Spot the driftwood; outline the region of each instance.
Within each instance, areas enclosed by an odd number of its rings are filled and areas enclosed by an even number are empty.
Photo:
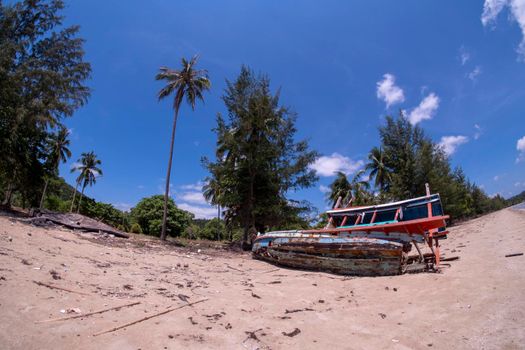
[[[102,232],[114,235],[114,236],[124,238],[129,238],[129,235],[108,225],[96,220],[80,214],[72,213],[59,213],[46,210],[43,210],[38,213],[36,217],[27,220],[35,225],[43,226],[50,222],[72,229],[77,229],[92,232]]]
[[[514,253],[512,254],[508,254],[504,256],[506,257],[510,257],[521,256],[525,254],[523,253]]]
[[[446,257],[439,259],[442,261],[453,261],[458,260],[461,258],[458,256],[454,256],[450,257]]]
[[[179,306],[175,307],[171,307],[161,312],[142,318],[113,328],[105,331],[103,331],[93,334],[93,336],[97,336],[108,333],[116,331],[127,327],[147,320],[156,317],[160,316],[179,309],[209,300],[210,299],[206,298],[195,302],[186,304]]]
[[[84,314],[77,315],[73,316],[50,319],[39,321],[35,321],[35,323],[43,323],[61,321],[72,319],[81,318],[87,317],[92,315],[99,314],[110,311],[114,310],[118,310],[125,307],[130,307],[139,304],[141,304],[141,302],[134,302],[127,304],[118,306],[104,309]]]
[[[34,283],[40,286],[43,286],[52,289],[60,290],[78,294],[85,295],[89,296],[91,294],[78,291],[72,290],[65,288],[56,286],[33,280]]]
[[[246,272],[240,269],[235,268],[229,265],[230,264],[225,264],[227,268],[240,272],[244,273]]]

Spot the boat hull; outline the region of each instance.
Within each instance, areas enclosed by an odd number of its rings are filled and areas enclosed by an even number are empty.
[[[410,244],[375,238],[359,237],[338,237],[321,235],[314,237],[298,232],[294,235],[287,234],[283,236],[261,237],[254,242],[253,257],[284,266],[295,268],[330,272],[345,275],[368,276],[376,276],[395,275],[403,273],[406,267],[406,259]]]

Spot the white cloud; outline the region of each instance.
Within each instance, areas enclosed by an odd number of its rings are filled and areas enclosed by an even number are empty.
[[[196,219],[211,219],[217,217],[217,208],[216,208],[209,206],[204,207],[202,206],[197,206],[186,203],[178,203],[177,206],[179,208],[190,212],[194,214]]]
[[[118,209],[122,211],[127,212],[132,208],[132,205],[128,203],[113,203],[113,206]]]
[[[474,129],[476,130],[474,134],[474,139],[477,140],[480,138],[483,133],[483,131],[481,127],[478,124],[474,124]]]
[[[320,184],[319,189],[322,193],[326,193],[330,192],[330,188],[327,186],[321,185]]]
[[[513,185],[516,187],[519,187],[524,186],[525,188],[525,182],[520,183],[522,182],[517,182]]]
[[[405,100],[404,94],[403,90],[399,87],[395,85],[395,76],[388,73],[383,76],[384,79],[378,82],[377,83],[377,89],[376,93],[378,98],[383,100],[386,104],[387,108],[394,104],[404,102]]]
[[[509,0],[485,0],[483,8],[483,12],[481,17],[482,25],[486,26],[494,22],[497,16],[506,5],[508,5]]]
[[[478,76],[482,73],[481,67],[480,66],[476,66],[474,69],[474,70],[467,74],[467,76],[470,80],[474,82],[476,81]]]
[[[326,177],[335,175],[336,172],[340,171],[348,175],[349,174],[353,173],[363,166],[364,162],[361,160],[355,161],[347,157],[341,155],[337,153],[334,153],[330,156],[321,156],[309,167],[314,170],[321,176],[326,176]]]
[[[463,65],[465,65],[470,58],[470,54],[466,49],[464,46],[461,46],[459,50],[460,58],[462,66]]]
[[[517,143],[516,147],[518,151],[523,152],[525,152],[525,136],[524,136],[518,140]]]
[[[198,204],[207,204],[207,202],[204,197],[202,192],[198,192],[193,191],[189,192],[185,192],[176,196],[180,201]]]
[[[198,183],[182,185],[179,187],[184,190],[188,190],[201,191],[203,186],[205,185],[205,183],[201,181],[196,182]]]
[[[194,214],[196,219],[209,219],[217,217],[217,207],[208,204],[203,195],[202,190],[205,183],[201,181],[195,183],[178,186],[178,190],[175,195],[175,199],[178,208],[188,211]]]
[[[468,142],[468,137],[460,135],[456,136],[443,136],[440,141],[438,145],[448,156],[452,155],[456,150],[459,146],[467,142]]]
[[[498,175],[494,176],[493,180],[496,181],[497,181],[501,178],[499,177],[501,176]]]
[[[525,136],[521,137],[523,138],[518,139],[516,147],[519,153],[517,160],[516,158],[516,163],[523,161],[525,158]]]
[[[411,111],[408,115],[408,119],[410,123],[414,125],[424,120],[432,119],[437,110],[439,106],[440,100],[438,96],[434,93],[430,93],[429,95],[424,98],[418,106]]]
[[[518,55],[518,59],[525,62],[525,0],[485,0],[481,20],[484,26],[492,25],[492,27],[495,27],[496,19],[499,14],[505,7],[509,7],[510,13],[509,18],[515,20],[518,24],[522,33],[522,39],[517,49]]]

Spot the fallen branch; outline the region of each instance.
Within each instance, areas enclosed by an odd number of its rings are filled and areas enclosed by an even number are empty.
[[[60,290],[78,294],[90,296],[91,294],[78,291],[72,290],[65,288],[56,286],[33,280],[34,283],[40,286],[43,286],[52,289]]]
[[[439,259],[442,261],[453,261],[458,260],[461,258],[458,256],[455,256],[451,257],[446,257]]]
[[[521,256],[525,254],[523,253],[515,253],[511,254],[505,255],[505,257],[510,257]]]
[[[111,329],[93,334],[93,336],[97,336],[108,333],[116,331],[127,327],[147,320],[155,317],[160,316],[179,309],[209,300],[210,299],[206,298],[195,302],[186,304],[176,307],[169,308],[161,312],[142,318],[125,324],[120,326],[115,327]]]
[[[245,273],[245,271],[238,269],[233,267],[228,264],[225,264],[227,268],[228,267],[230,269],[240,272]]]
[[[83,314],[73,316],[51,319],[39,321],[35,321],[35,323],[43,323],[61,321],[72,319],[87,317],[92,315],[99,314],[110,311],[115,310],[117,310],[126,307],[130,307],[139,304],[141,304],[141,302],[134,302],[127,304],[118,306],[105,309]]]

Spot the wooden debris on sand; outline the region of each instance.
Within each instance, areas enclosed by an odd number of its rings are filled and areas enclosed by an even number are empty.
[[[72,229],[76,229],[91,232],[102,232],[122,238],[129,238],[129,235],[108,225],[96,220],[77,213],[59,213],[46,210],[42,210],[36,217],[26,220],[35,225],[40,226],[45,226],[49,222],[63,226]]]
[[[206,298],[195,302],[186,304],[180,306],[174,307],[170,307],[167,309],[161,312],[142,318],[113,328],[108,330],[103,331],[93,334],[93,336],[97,336],[108,333],[116,331],[127,327],[147,320],[155,317],[160,316],[179,309],[209,300],[210,299]]]
[[[73,316],[50,319],[39,321],[35,321],[35,323],[41,323],[54,322],[67,320],[71,319],[82,318],[97,314],[99,314],[114,310],[118,310],[122,308],[129,307],[136,305],[141,304],[141,302],[132,302],[134,303],[129,303],[127,304],[109,308],[104,309],[84,314],[77,315]]]
[[[48,284],[44,283],[45,282],[35,281],[33,280],[34,283],[40,286],[43,286],[52,289],[60,290],[72,293],[89,296],[91,294],[73,290],[61,287]]]

